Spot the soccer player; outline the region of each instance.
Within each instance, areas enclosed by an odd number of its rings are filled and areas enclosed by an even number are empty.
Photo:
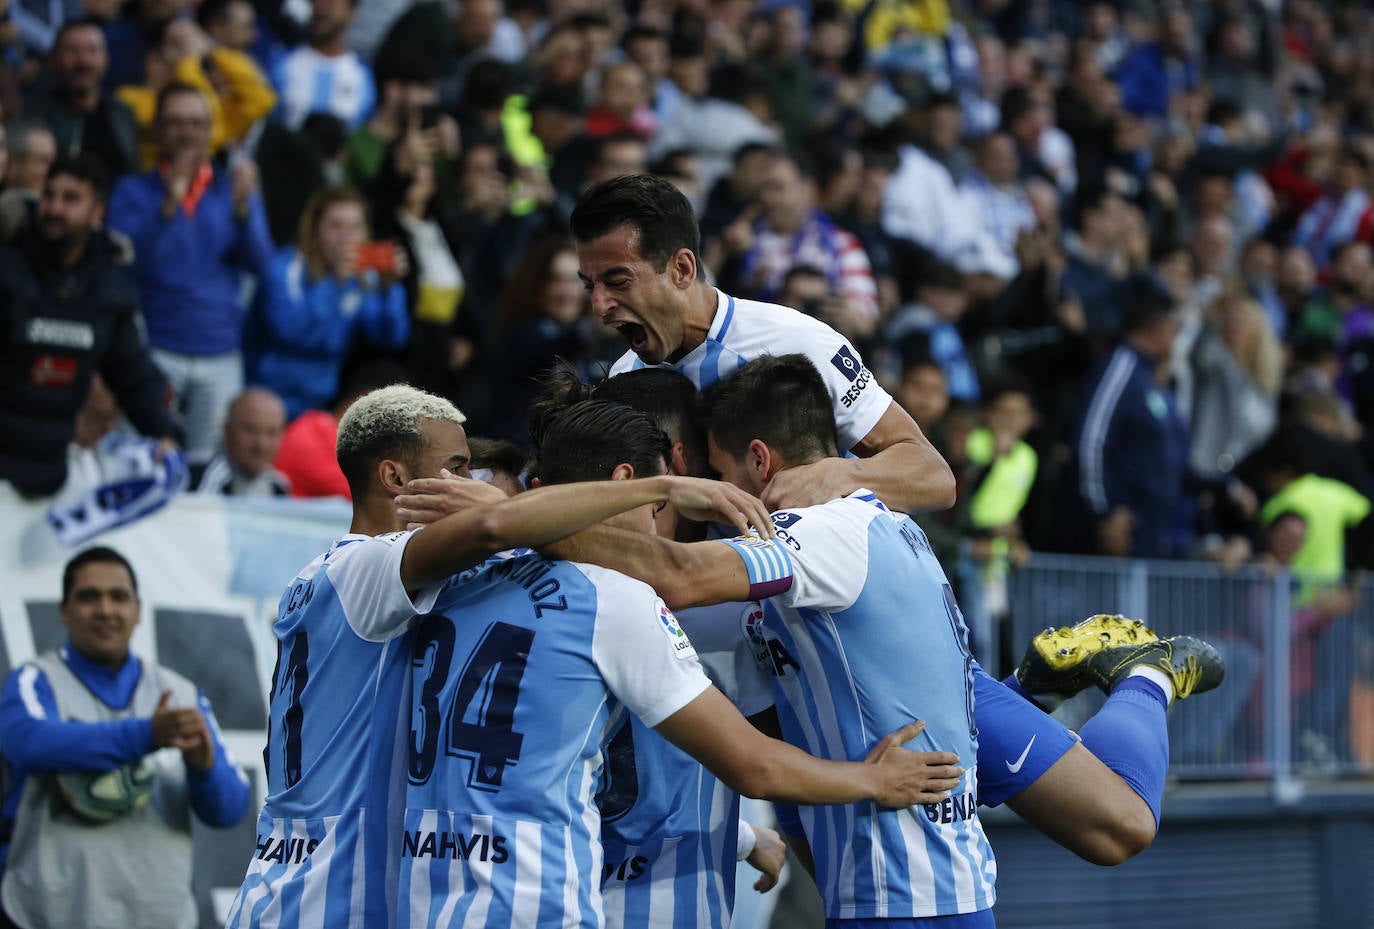
[[[689,203],[672,185],[650,176],[627,176],[592,186],[581,197],[571,217],[584,285],[590,290],[594,314],[626,337],[631,350],[614,365],[613,374],[649,365],[664,365],[685,374],[700,389],[707,389],[749,360],[767,353],[803,353],[821,373],[835,416],[839,450],[859,457],[825,457],[802,466],[773,471],[760,493],[770,508],[826,502],[865,486],[893,510],[949,505],[948,468],[881,387],[846,340],[824,324],[782,307],[736,299],[717,291],[699,276],[697,223]],[[1086,860],[1103,865],[1118,864],[1151,844],[1157,831],[1168,753],[1164,709],[1173,698],[1172,655],[1161,655],[1154,689],[1138,681],[1118,681],[1105,706],[1081,731],[1082,743],[1033,703],[1032,695],[1066,695],[1086,685],[1086,668],[1101,653],[1128,645],[1156,647],[1152,631],[1103,615],[1035,638],[1023,665],[1001,685],[974,663],[975,703],[979,733],[980,802],[991,807],[1004,802],[1033,825]]]
[[[860,457],[823,459],[784,475],[767,487],[763,500],[770,508],[803,506],[833,500],[864,485],[900,512],[948,508],[954,501],[954,479],[949,467],[906,412],[882,390],[845,338],[823,323],[785,307],[734,298],[708,285],[697,257],[699,234],[691,204],[668,182],[651,175],[627,175],[595,185],[581,196],[571,218],[583,283],[590,293],[593,314],[605,325],[616,328],[631,349],[612,367],[612,375],[650,365],[666,365],[687,375],[703,390],[761,353],[803,352],[818,362],[834,402],[842,448]]]
[[[965,775],[951,756],[932,769],[924,756],[898,747],[918,736],[923,725],[911,722],[878,741],[864,763],[822,761],[756,731],[704,677],[689,639],[649,586],[593,566],[549,561],[532,554],[495,558],[443,592],[414,636],[411,735],[398,893],[400,926],[601,926],[599,816],[593,798],[606,744],[619,715],[628,710],[706,765],[737,791],[800,803],[875,802],[899,808],[931,795],[930,774],[936,771],[941,792]],[[664,472],[667,441],[648,417],[620,405],[582,402],[543,420],[538,433],[540,480],[551,483],[610,475],[617,480]],[[755,550],[742,543],[709,543],[737,562],[736,576],[747,575],[745,550],[768,554],[772,543],[759,541]],[[618,518],[640,538],[652,535],[652,511],[645,507]],[[781,556],[770,562],[775,570],[786,566]],[[765,572],[754,584],[777,580]]]
[[[972,660],[967,648],[967,632],[944,575],[920,529],[906,517],[890,513],[871,493],[862,492],[812,507],[775,512],[779,546],[793,568],[793,586],[768,597],[734,631],[748,636],[754,658],[777,680],[778,715],[786,741],[822,757],[851,758],[866,734],[920,705],[926,724],[922,746],[957,752],[970,773],[944,805],[885,811],[863,804],[806,809],[807,835],[821,837],[815,875],[832,919],[926,920],[944,916],[950,926],[992,926],[995,870],[991,851],[978,818],[973,763],[977,744],[972,719]],[[746,395],[754,414],[738,428],[749,432],[759,417],[769,421],[768,439],[787,450],[789,464],[799,467],[834,451],[834,425],[825,388],[810,362],[797,356],[751,362],[717,388]],[[710,545],[677,547],[685,560],[680,570],[664,564],[670,588],[722,572]],[[713,461],[728,480],[737,477],[724,461]],[[756,380],[766,381],[769,391],[763,396],[753,389]],[[699,586],[720,588],[722,581],[698,581]]]
[[[767,522],[761,508],[744,494],[719,495],[715,482],[670,478],[549,489],[508,499],[498,490],[471,480],[454,484],[475,506],[420,531],[402,532],[393,500],[413,477],[467,476],[468,449],[460,412],[449,402],[403,385],[370,392],[351,406],[338,425],[337,457],[354,495],[351,531],[300,573],[282,595],[274,631],[280,648],[272,682],[269,739],[264,755],[269,792],[260,820],[256,852],[230,914],[228,926],[388,925],[395,904],[387,895],[386,819],[392,757],[404,747],[394,724],[404,698],[409,653],[396,639],[430,606],[449,575],[511,546],[548,541],[633,507],[670,502],[700,513],[715,511],[740,527]]]

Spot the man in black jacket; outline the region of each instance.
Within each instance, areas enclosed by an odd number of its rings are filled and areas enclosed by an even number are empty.
[[[139,314],[137,286],[127,268],[128,251],[100,229],[108,187],[107,175],[99,161],[90,155],[59,157],[48,175],[32,226],[0,251],[0,475],[28,495],[54,494],[66,480],[66,448],[74,433],[76,415],[87,394],[93,374],[99,371],[132,423],[142,434],[171,442],[174,426],[169,410],[167,383],[148,353]]]

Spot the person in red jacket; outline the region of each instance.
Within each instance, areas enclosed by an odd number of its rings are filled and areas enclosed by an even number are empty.
[[[338,423],[344,413],[357,398],[375,389],[393,384],[409,382],[409,375],[405,369],[391,362],[374,362],[358,368],[352,375],[345,378],[338,397],[330,410],[313,410],[303,413],[290,423],[284,431],[274,467],[290,480],[292,496],[297,498],[336,497],[351,500],[351,494],[346,480],[339,467],[335,453]]]

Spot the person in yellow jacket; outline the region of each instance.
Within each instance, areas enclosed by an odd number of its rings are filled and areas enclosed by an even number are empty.
[[[228,47],[218,46],[193,20],[179,19],[166,25],[161,43],[148,51],[146,62],[146,82],[142,85],[124,85],[117,90],[117,97],[133,111],[139,130],[139,154],[144,170],[151,169],[156,161],[156,142],[152,132],[158,98],[164,88],[173,84],[189,85],[200,91],[209,105],[212,119],[211,150],[216,153],[243,140],[255,124],[275,109],[277,95],[251,56]]]

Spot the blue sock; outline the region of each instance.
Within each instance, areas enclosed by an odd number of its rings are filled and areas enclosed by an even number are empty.
[[[1041,710],[1047,712],[1052,712],[1052,709],[1039,701],[1024,689],[1016,677],[1014,672],[1002,680],[1001,683],[1020,696]]]
[[[1124,780],[1151,808],[1158,827],[1163,789],[1169,762],[1169,746],[1165,712],[1167,705],[1164,692],[1157,684],[1137,676],[1128,678],[1114,688],[1101,710],[1082,726],[1079,733],[1084,747]]]

